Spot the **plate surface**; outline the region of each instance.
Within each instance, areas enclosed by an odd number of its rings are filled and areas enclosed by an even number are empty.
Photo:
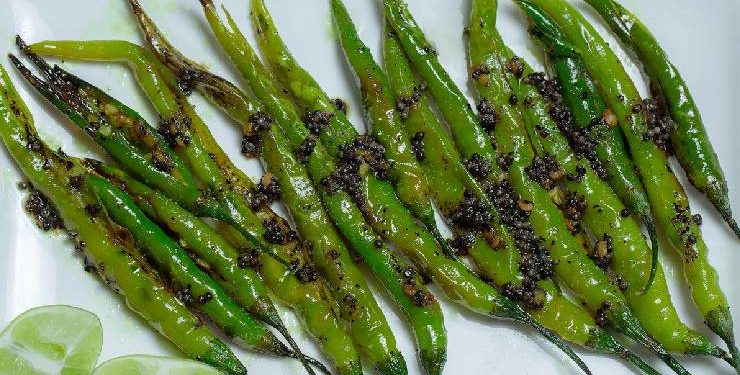
[[[152,332],[145,323],[130,313],[117,297],[92,275],[83,272],[81,260],[62,236],[51,237],[40,232],[23,213],[20,202],[23,195],[16,186],[22,177],[4,150],[0,154],[0,318],[2,325],[30,307],[60,303],[82,307],[96,313],[103,321],[105,340],[101,360],[127,354],[178,355],[172,346]],[[740,176],[736,110],[740,104],[740,79],[734,67],[740,59],[740,5],[735,1],[654,0],[650,1],[623,0],[654,32],[687,81],[702,112],[712,140],[727,173],[734,207],[740,213]],[[576,368],[552,347],[527,330],[511,324],[484,320],[453,305],[437,293],[443,303],[450,344],[447,374],[578,374]],[[0,18],[0,53],[16,52],[12,38],[17,32],[30,42],[48,39],[122,39],[140,42],[141,38],[124,0],[4,0]],[[350,102],[351,118],[358,127],[363,127],[357,90],[333,36],[327,0],[271,0],[266,1],[286,42],[302,65],[309,70],[331,96],[342,97]],[[209,32],[196,0],[145,0],[146,9],[179,49],[227,77],[239,81]],[[408,0],[413,13],[440,54],[440,58],[458,84],[468,91],[463,27],[467,22],[468,0]],[[710,257],[719,274],[740,327],[740,288],[733,281],[740,258],[738,242],[696,191],[689,187],[693,209],[704,216],[703,230],[710,250]],[[10,69],[15,82],[31,108],[43,138],[73,155],[98,156],[100,151],[64,121],[58,113],[45,103]],[[118,64],[60,63],[65,67],[98,85],[154,121],[155,115],[126,69]],[[499,12],[500,29],[514,50],[536,65],[541,66],[541,52],[526,36],[526,23],[511,3],[502,0]],[[238,164],[255,177],[262,174],[258,162],[244,160],[238,153],[238,131],[206,102],[196,97],[198,108],[222,144]],[[345,0],[365,42],[380,56],[381,14],[377,0]],[[682,316],[691,326],[706,332],[690,301],[677,258],[667,251],[662,257],[674,300]],[[420,374],[410,333],[387,298],[377,292],[412,374]],[[300,368],[294,363],[237,351],[253,374],[300,374]],[[630,371],[614,360],[588,351],[579,351],[596,374],[624,374]],[[695,374],[731,374],[729,367],[718,361],[687,357],[681,361]],[[223,0],[239,25],[254,40],[248,18],[248,1]],[[285,320],[309,354],[317,354],[316,348],[302,333],[295,315],[281,308]],[[633,60],[608,36],[638,82],[646,89]],[[650,359],[662,373],[668,368]],[[8,60],[2,57],[2,64],[9,68]]]

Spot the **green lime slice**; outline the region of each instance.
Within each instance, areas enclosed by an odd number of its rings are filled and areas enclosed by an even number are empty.
[[[52,305],[31,309],[15,318],[0,334],[0,374],[28,375],[45,374],[78,375],[89,375],[96,363],[102,346],[103,339],[101,323],[95,315],[85,310],[69,306],[59,305]]]
[[[214,368],[196,361],[186,360],[144,355],[133,355],[116,358],[108,361],[99,366],[92,375],[179,375],[183,374],[192,375],[222,375],[219,371]]]

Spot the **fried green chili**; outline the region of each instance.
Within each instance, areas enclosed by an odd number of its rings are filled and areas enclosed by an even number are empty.
[[[630,12],[614,0],[586,0],[602,17],[617,36],[637,53],[650,80],[652,93],[660,103],[665,102],[676,126],[670,134],[673,152],[685,171],[691,183],[708,198],[738,237],[740,237],[740,227],[733,217],[730,203],[727,182],[702,120],[701,115],[687,85],[676,68],[670,61],[666,53],[646,26]]]
[[[260,248],[267,247],[273,256],[258,251],[261,273],[265,281],[277,296],[297,309],[313,336],[321,339],[322,347],[338,367],[352,373],[358,368],[357,355],[333,310],[322,280],[312,277],[313,267],[305,258],[303,246],[298,239],[287,239],[282,243],[271,243],[263,239],[268,232],[265,223],[270,223],[273,229],[283,232],[291,231],[289,225],[266,205],[261,205],[253,211],[244,197],[255,189],[251,180],[234,166],[212,137],[201,120],[184,100],[178,100],[175,95],[176,81],[166,68],[158,69],[156,57],[150,57],[139,47],[130,43],[118,41],[97,41],[83,42],[64,41],[38,43],[31,47],[34,51],[66,58],[126,62],[130,65],[140,85],[162,117],[187,118],[191,135],[196,135],[207,149],[198,151],[218,165],[220,176],[231,184],[231,189],[225,189],[233,199],[222,201],[223,205],[215,205],[219,211],[211,216],[208,211],[200,213],[223,220],[234,226],[243,236],[246,232],[252,240],[244,248],[254,249],[254,239],[260,238]],[[195,208],[177,194],[154,184],[167,196],[190,209]],[[210,194],[201,193],[197,202],[210,201]],[[146,125],[147,133],[157,133]],[[123,125],[132,124],[132,121],[122,121]],[[147,124],[141,119],[136,123],[142,125]]]
[[[609,323],[655,351],[667,363],[679,373],[687,372],[658,344],[644,331],[632,314],[620,291],[611,285],[605,273],[594,264],[580,249],[581,245],[570,232],[560,211],[550,200],[549,193],[528,177],[527,170],[532,163],[534,156],[521,123],[521,116],[514,107],[515,103],[502,75],[488,73],[484,79],[473,80],[481,95],[492,106],[496,103],[509,103],[495,108],[500,115],[500,122],[490,130],[494,132],[498,153],[511,156],[511,163],[508,167],[509,182],[520,196],[534,230],[550,242],[550,253],[556,261],[555,271],[586,303],[592,310],[600,313],[600,323],[605,324]],[[427,52],[423,47],[429,45],[404,2],[399,0],[384,0],[387,18],[399,36],[400,41],[412,64],[426,81],[430,91],[444,114],[444,106],[455,100],[466,103],[466,99],[441,66],[435,54]],[[462,154],[477,154],[489,160],[498,159],[488,135],[475,118],[469,105],[451,107],[447,120],[458,148]],[[484,66],[493,67],[499,66],[496,39],[490,34],[480,39],[483,43],[470,43],[471,66],[476,67]],[[495,1],[486,7],[491,11],[495,11]],[[495,33],[495,23],[485,30]],[[461,112],[459,108],[468,109]]]
[[[67,172],[65,161],[51,151],[39,138],[33,125],[30,112],[20,98],[4,69],[0,65],[0,76],[2,80],[0,87],[0,135],[7,149],[33,186],[44,194],[58,209],[69,228],[75,232],[78,244],[103,280],[123,297],[128,307],[147,322],[189,357],[209,364],[228,374],[247,374],[246,370],[228,347],[211,333],[206,326],[169,292],[153,274],[135,260],[137,250],[118,238],[106,218],[93,219],[89,216],[80,192],[70,187],[70,183],[80,177]]]
[[[523,302],[535,320],[558,333],[571,342],[621,356],[648,374],[657,373],[636,356],[625,349],[604,330],[596,325],[590,314],[584,309],[565,298],[551,279],[544,279],[537,282],[537,289],[521,285],[524,278],[519,262],[521,258],[516,248],[510,231],[501,227],[504,246],[496,237],[491,238],[489,234],[478,234],[471,245],[463,250],[468,252],[482,275],[516,296],[521,294]],[[466,190],[489,207],[494,207],[484,190],[465,168],[452,141],[432,110],[414,75],[394,32],[388,28],[385,34],[385,64],[391,86],[399,100],[415,97],[407,109],[404,122],[407,136],[411,137],[420,133],[424,134],[421,164],[430,180],[440,181],[430,189],[438,206],[448,217],[465,200]],[[521,245],[525,246],[526,241],[519,237]],[[477,19],[477,11],[470,16]],[[492,244],[484,239],[494,239]]]
[[[485,315],[513,319],[534,327],[571,357],[584,371],[588,372],[586,366],[557,335],[541,326],[510,300],[502,296],[493,288],[478,279],[462,264],[450,259],[441,252],[437,245],[435,238],[417,224],[413,216],[398,199],[391,185],[374,178],[372,170],[365,164],[361,164],[349,177],[359,177],[352,186],[361,187],[352,191],[375,230],[395,245],[425,273],[432,277],[452,300],[462,303],[472,310]],[[231,27],[227,29],[220,21],[210,1],[203,1],[206,13],[213,30],[220,42],[249,84],[253,91],[265,104],[273,114],[282,113],[287,116],[284,131],[295,135],[288,135],[294,148],[299,146],[309,132],[302,124],[285,113],[286,107],[280,103],[290,102],[271,87],[271,77],[262,71],[261,63],[242,36],[240,36],[232,22]],[[321,140],[317,140],[311,158],[320,152],[322,157],[326,156]],[[297,86],[306,87],[306,81],[301,78],[292,81]],[[333,143],[336,152],[343,143]],[[337,141],[329,138],[326,143]],[[316,88],[317,84],[308,87]]]
[[[559,27],[570,43],[578,49],[603,98],[615,114],[630,147],[631,152],[648,193],[656,222],[662,227],[672,245],[677,249],[684,260],[684,273],[692,291],[693,299],[708,326],[726,342],[736,362],[738,357],[728,302],[719,285],[717,272],[709,263],[707,257],[707,247],[702,238],[698,222],[691,214],[687,195],[668,164],[667,155],[654,142],[644,137],[648,131],[642,103],[639,93],[621,63],[602,38],[577,10],[562,0],[529,0],[525,1],[517,0],[517,4],[528,4],[536,11],[547,14]]]
[[[565,180],[566,185],[573,188],[586,198],[586,213],[584,220],[589,223],[588,210],[602,217],[613,216],[613,219],[604,221],[607,226],[601,225],[602,229],[610,235],[609,240],[613,247],[613,258],[610,264],[627,283],[624,293],[636,314],[650,334],[671,352],[722,357],[727,355],[697,332],[682,323],[671,301],[662,267],[658,264],[654,286],[648,290],[641,292],[639,286],[648,269],[646,252],[635,248],[632,252],[619,251],[628,243],[620,240],[616,232],[622,232],[632,225],[619,219],[623,216],[618,200],[603,188],[593,188],[590,194],[585,195],[583,184],[598,185],[592,170],[587,172],[581,182]],[[550,50],[551,62],[555,67],[554,71],[567,77],[557,79],[562,89],[562,103],[582,102],[585,92],[590,102],[602,103],[590,79],[586,76],[579,58],[562,38],[557,26],[543,18],[540,25],[549,27],[545,31],[538,27],[533,34],[547,40]],[[574,122],[600,117],[603,111],[593,111],[593,105],[588,103],[572,106],[572,119],[559,101],[557,93],[551,93],[549,98],[557,101],[545,109],[541,100],[534,100],[530,112],[537,111],[541,114],[527,126],[537,123],[543,128],[544,132],[537,129],[530,129],[531,138],[540,138],[543,143],[560,148],[561,158],[568,159],[571,164],[576,156],[568,154],[564,136],[578,126]],[[547,119],[545,112],[556,115],[560,120],[558,125]],[[525,66],[525,81],[532,83],[531,69]],[[559,53],[553,51],[557,45],[568,47]],[[589,201],[589,196],[599,197],[602,202]],[[639,234],[635,233],[630,242],[639,241]],[[603,240],[603,236],[597,233],[596,237]],[[576,137],[584,138],[589,136],[582,134]],[[614,225],[607,225],[612,220],[616,221]],[[540,87],[548,84],[540,81]],[[587,164],[581,167],[588,169]]]

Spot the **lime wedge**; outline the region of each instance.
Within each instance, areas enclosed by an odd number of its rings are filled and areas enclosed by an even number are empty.
[[[94,371],[93,375],[179,375],[183,374],[192,375],[222,375],[219,371],[214,368],[196,361],[169,358],[143,355],[132,355],[113,359],[102,364]]]
[[[69,306],[53,305],[31,309],[15,318],[0,334],[0,374],[29,375],[44,374],[78,375],[89,375],[96,363],[102,346],[102,326],[97,316],[85,310]]]

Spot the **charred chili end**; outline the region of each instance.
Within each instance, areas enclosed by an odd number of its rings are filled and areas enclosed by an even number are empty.
[[[544,188],[548,190],[552,189],[557,183],[561,179],[565,176],[565,172],[551,155],[545,155],[541,157],[535,157],[532,162],[532,164],[525,169],[530,179],[537,183]]]
[[[308,112],[305,116],[304,121],[308,130],[313,134],[318,136],[321,132],[329,123],[334,114],[330,112],[323,111],[317,110]]]
[[[413,152],[417,160],[423,161],[425,157],[424,148],[424,132],[420,131],[412,136],[410,140]]]
[[[464,199],[460,204],[449,216],[450,221],[456,226],[467,231],[482,231],[489,228],[492,217],[490,213],[490,209],[479,199],[476,198],[475,195],[466,190]]]
[[[484,98],[479,102],[477,106],[478,116],[479,122],[482,128],[489,132],[493,131],[500,120],[499,114],[497,113],[495,109],[488,100]]]
[[[483,157],[479,153],[474,153],[470,158],[463,160],[463,164],[470,174],[475,178],[479,180],[483,180],[487,178],[491,171],[491,161]]]
[[[37,227],[45,231],[60,229],[64,229],[64,224],[57,210],[49,200],[49,199],[40,192],[29,185],[29,194],[25,203],[25,209],[32,217]]]

